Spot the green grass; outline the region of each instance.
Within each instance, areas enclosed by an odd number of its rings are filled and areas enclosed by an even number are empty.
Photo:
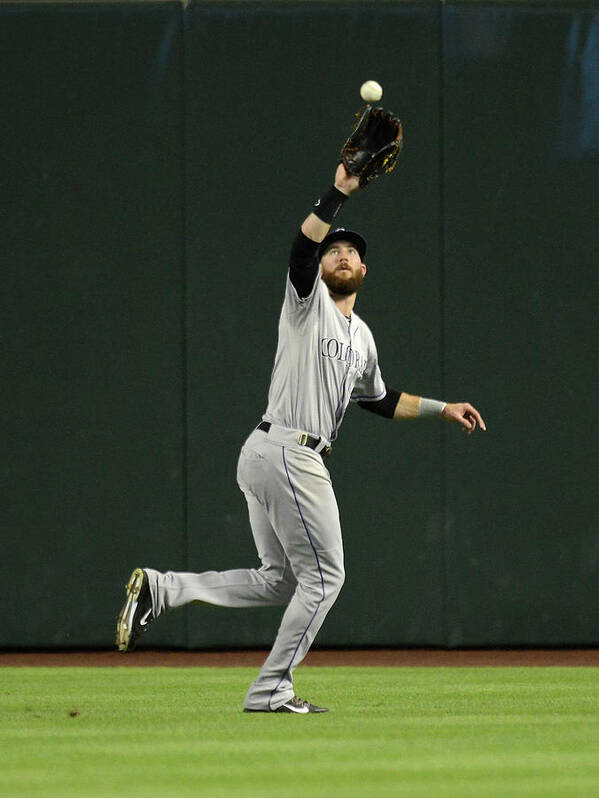
[[[0,795],[21,798],[29,796],[142,796],[166,798],[188,796],[403,796],[599,796],[599,668],[300,668],[295,677],[297,694],[332,708],[327,715],[243,714],[240,709],[246,689],[257,670],[244,668],[39,668],[0,668]]]

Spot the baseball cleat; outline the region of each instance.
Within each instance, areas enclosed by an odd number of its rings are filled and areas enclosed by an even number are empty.
[[[148,582],[148,577],[143,569],[137,568],[132,573],[126,586],[126,601],[118,617],[117,626],[116,641],[119,651],[125,652],[133,650],[139,637],[145,632],[154,619],[154,615],[151,595]]]
[[[244,709],[244,712],[265,712],[288,713],[304,714],[313,713],[320,713],[329,712],[328,708],[319,707],[312,704],[307,701],[303,700],[296,696],[276,709],[274,710],[262,710]]]

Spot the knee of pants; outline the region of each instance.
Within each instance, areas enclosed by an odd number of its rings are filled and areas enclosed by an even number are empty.
[[[304,593],[312,597],[317,601],[334,601],[339,593],[343,585],[345,577],[344,567],[342,563],[336,564],[323,564],[315,571],[308,574],[304,574],[299,580],[300,587]]]
[[[336,597],[340,592],[345,580],[345,573],[343,564],[336,566],[328,576],[326,582],[327,592],[330,597]]]

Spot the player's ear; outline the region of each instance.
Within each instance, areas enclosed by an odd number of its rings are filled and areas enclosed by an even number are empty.
[[[362,268],[363,276],[365,275],[367,271],[367,267],[365,263],[363,261],[362,263]]]

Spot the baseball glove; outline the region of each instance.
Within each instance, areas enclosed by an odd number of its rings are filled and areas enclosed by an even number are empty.
[[[382,108],[369,106],[355,115],[360,119],[341,150],[340,159],[349,173],[360,178],[360,186],[364,187],[383,174],[392,172],[396,165],[403,143],[403,133],[401,121]]]

